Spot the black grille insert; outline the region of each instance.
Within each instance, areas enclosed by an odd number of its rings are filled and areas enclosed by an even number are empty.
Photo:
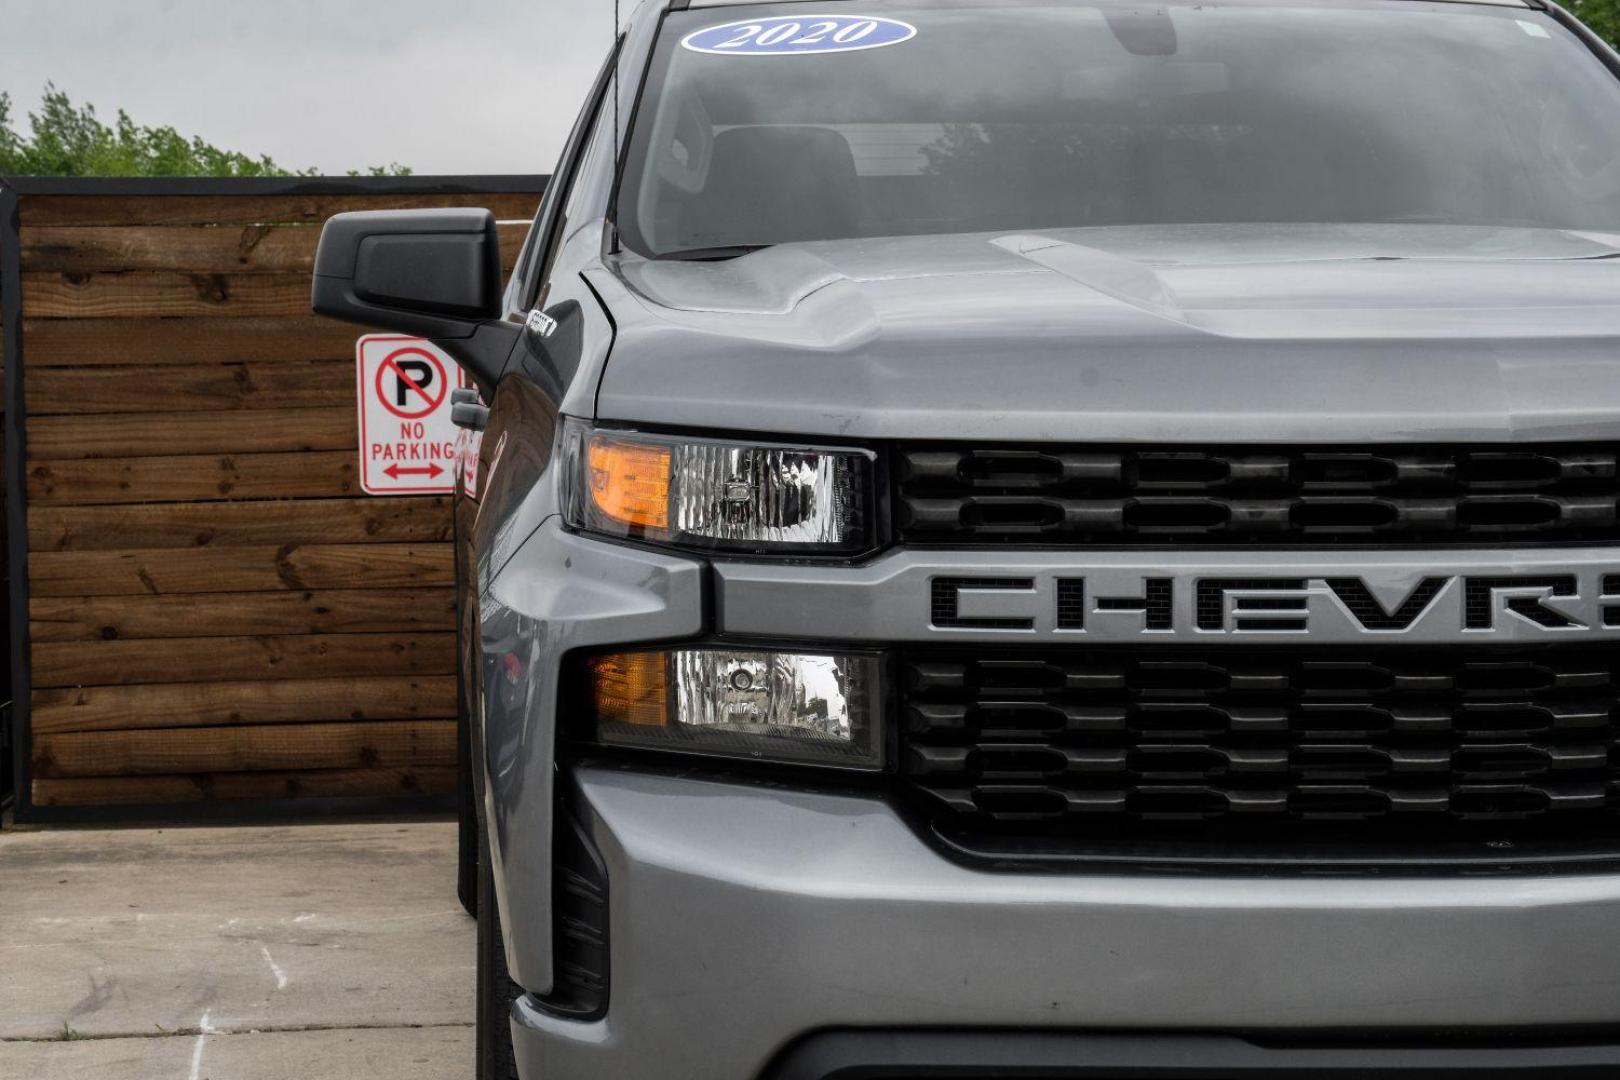
[[[1148,654],[1101,648],[1002,651],[913,649],[902,654],[901,772],[907,788],[920,794],[939,824],[958,836],[1091,839],[1212,838],[1211,828],[1262,839],[1393,838],[1424,828],[1460,840],[1491,836],[1620,838],[1620,732],[1616,725],[1620,652],[1611,647],[1549,646],[1506,648],[1325,649],[1308,647],[1168,649]]]
[[[896,453],[896,508],[900,540],[913,544],[970,544],[978,542],[1081,543],[1348,544],[1424,541],[1468,543],[1498,541],[1570,542],[1620,539],[1620,445],[1601,443],[1507,447],[1261,448],[1162,449],[900,445]]]

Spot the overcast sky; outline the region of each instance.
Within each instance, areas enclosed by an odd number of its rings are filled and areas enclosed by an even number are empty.
[[[588,84],[606,54],[612,31],[612,0],[0,0],[0,91],[11,94],[15,124],[36,105],[47,80],[78,101],[92,102],[109,123],[120,107],[145,126],[170,125],[229,150],[269,155],[285,167],[335,172],[398,161],[421,173],[533,173],[550,171]]]

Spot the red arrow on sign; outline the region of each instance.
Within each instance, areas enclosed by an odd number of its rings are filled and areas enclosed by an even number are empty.
[[[383,470],[384,474],[391,478],[396,480],[402,476],[426,476],[431,479],[438,478],[445,470],[436,464],[432,464],[426,467],[401,467],[396,464],[389,466]]]

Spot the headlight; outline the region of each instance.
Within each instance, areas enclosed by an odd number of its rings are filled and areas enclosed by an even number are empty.
[[[589,737],[602,744],[876,770],[883,766],[878,658],[868,655],[828,655],[707,647],[597,655],[584,659],[584,692],[591,725]]]
[[[564,438],[565,507],[570,525],[608,535],[688,546],[758,553],[856,554],[872,546],[873,494],[873,455],[865,451],[770,445],[593,429],[577,421],[569,421]]]

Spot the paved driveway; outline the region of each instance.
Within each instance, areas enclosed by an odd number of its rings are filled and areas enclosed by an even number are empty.
[[[453,822],[0,832],[0,1078],[116,1080],[461,1080],[472,1075],[474,925],[455,902]]]

